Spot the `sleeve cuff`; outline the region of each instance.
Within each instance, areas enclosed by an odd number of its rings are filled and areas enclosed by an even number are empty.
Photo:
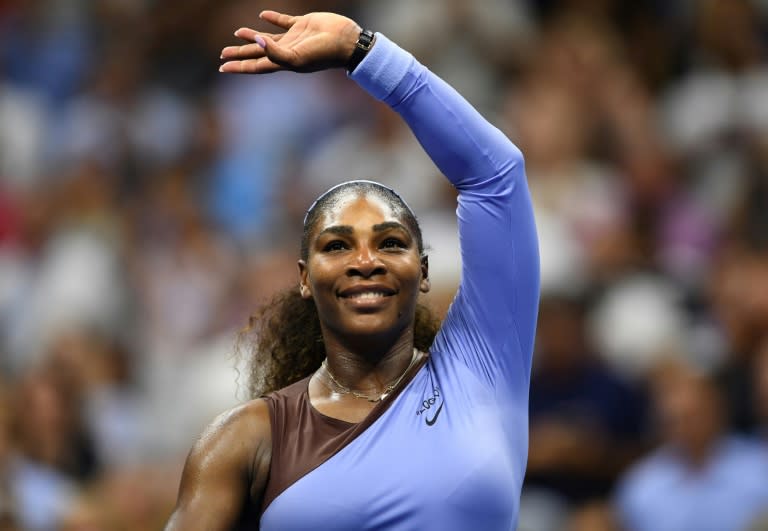
[[[374,45],[366,56],[349,76],[353,80],[362,88],[378,100],[386,101],[392,94],[406,75],[415,60],[412,55],[395,44],[381,33],[376,33],[376,39]]]

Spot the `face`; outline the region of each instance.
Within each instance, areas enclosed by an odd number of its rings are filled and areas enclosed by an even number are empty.
[[[688,369],[675,369],[657,386],[655,399],[661,427],[668,442],[675,444],[690,452],[697,453],[706,448],[720,435],[722,418],[722,405],[716,389],[712,382]]]
[[[344,198],[331,211],[322,216],[310,235],[308,261],[299,260],[300,288],[304,299],[314,298],[325,337],[350,338],[370,337],[395,340],[413,323],[418,294],[429,290],[426,259],[420,257],[415,236],[385,202],[371,194],[363,195],[354,194]]]

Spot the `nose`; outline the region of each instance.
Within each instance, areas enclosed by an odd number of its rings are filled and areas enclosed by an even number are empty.
[[[347,276],[361,276],[365,278],[369,278],[373,276],[386,273],[386,266],[381,260],[377,252],[367,246],[361,246],[354,254],[350,262],[347,267]]]

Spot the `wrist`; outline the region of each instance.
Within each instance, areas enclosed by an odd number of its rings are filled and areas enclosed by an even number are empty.
[[[369,30],[362,29],[358,27],[359,30],[356,38],[354,47],[348,57],[345,67],[348,73],[352,73],[355,69],[365,57],[373,46],[375,41],[375,36],[373,32]]]
[[[348,19],[348,24],[345,25],[339,37],[340,55],[340,61],[344,67],[356,48],[356,44],[362,29],[355,21]]]

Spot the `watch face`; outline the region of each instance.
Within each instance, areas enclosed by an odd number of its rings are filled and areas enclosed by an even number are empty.
[[[360,34],[357,44],[357,46],[365,50],[369,50],[372,44],[374,35],[370,30],[363,30]]]

